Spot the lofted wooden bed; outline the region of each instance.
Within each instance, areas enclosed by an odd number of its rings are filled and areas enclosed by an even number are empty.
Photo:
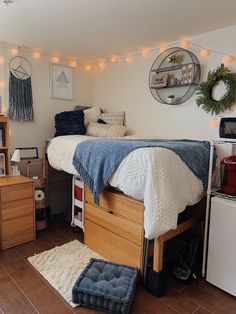
[[[99,196],[99,206],[94,203],[94,196],[87,187],[85,191],[85,204],[84,239],[87,246],[109,260],[137,267],[142,275],[144,283],[152,293],[158,296],[164,295],[165,289],[163,266],[164,243],[196,225],[203,217],[202,213],[205,206],[201,201],[178,214],[188,204],[194,204],[203,195],[203,184],[177,155],[168,149],[157,147],[138,150],[134,150],[113,174],[109,186]],[[84,136],[55,137],[48,148],[48,155],[52,168],[65,171],[74,175],[78,175],[78,171],[73,167],[73,156],[78,143],[86,142],[94,139]],[[200,158],[199,150],[195,150],[197,160],[204,160],[205,164],[200,167],[202,173],[207,162],[207,148],[203,142],[195,144],[201,147],[202,158]],[[148,271],[148,257],[153,255],[153,269]],[[135,199],[127,196],[124,192],[119,192],[110,186],[115,187],[130,195],[135,195]],[[144,225],[147,238],[154,239],[150,241],[144,237]],[[132,192],[127,192],[127,186],[132,188]],[[175,227],[178,218],[177,229],[170,229]],[[143,202],[136,199],[144,199],[145,207]],[[135,162],[140,162],[137,167]],[[157,199],[161,200],[159,205]]]

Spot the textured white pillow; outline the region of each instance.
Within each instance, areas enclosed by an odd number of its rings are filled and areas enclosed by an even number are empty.
[[[115,125],[103,124],[94,122],[90,122],[87,128],[86,135],[100,137],[105,137],[109,138],[122,137],[125,135],[126,131],[126,127],[121,125]]]
[[[124,125],[124,120],[125,112],[123,111],[119,112],[103,113],[102,113],[99,118],[106,122],[108,124],[113,124]]]
[[[98,107],[92,107],[92,108],[84,110],[84,123],[86,127],[90,122],[95,122],[99,119],[101,112],[100,108]]]

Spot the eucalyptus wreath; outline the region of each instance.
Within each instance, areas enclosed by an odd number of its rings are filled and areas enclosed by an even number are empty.
[[[207,81],[200,83],[196,93],[199,97],[197,98],[196,102],[198,106],[202,106],[202,109],[209,113],[209,112],[213,115],[217,115],[222,112],[232,107],[236,100],[236,73],[232,73],[228,68],[222,64],[214,70],[208,72]],[[223,81],[226,86],[226,93],[218,100],[213,99],[212,94],[212,89],[219,81]]]

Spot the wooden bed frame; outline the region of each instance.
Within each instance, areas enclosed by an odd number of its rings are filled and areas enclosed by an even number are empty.
[[[143,203],[114,190],[110,189],[103,192],[100,197],[100,206],[94,204],[92,195],[88,188],[85,188],[85,244],[104,257],[112,261],[138,267],[143,276],[144,282],[146,284],[147,266],[147,261],[149,256],[153,255],[153,272],[160,273],[163,269],[163,259],[164,243],[171,239],[195,226],[203,217],[202,212],[198,207],[205,207],[198,204],[194,214],[190,218],[184,219],[179,223],[176,229],[167,232],[159,237],[154,239],[154,244],[149,246],[149,241],[144,239],[143,215],[144,211],[144,207]]]

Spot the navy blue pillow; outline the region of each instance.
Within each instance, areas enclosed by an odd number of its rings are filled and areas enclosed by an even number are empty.
[[[86,129],[84,123],[84,112],[81,110],[77,110],[75,111],[66,111],[59,113],[55,115],[55,126],[56,130],[55,137],[57,136],[68,135],[83,135],[86,133]]]

